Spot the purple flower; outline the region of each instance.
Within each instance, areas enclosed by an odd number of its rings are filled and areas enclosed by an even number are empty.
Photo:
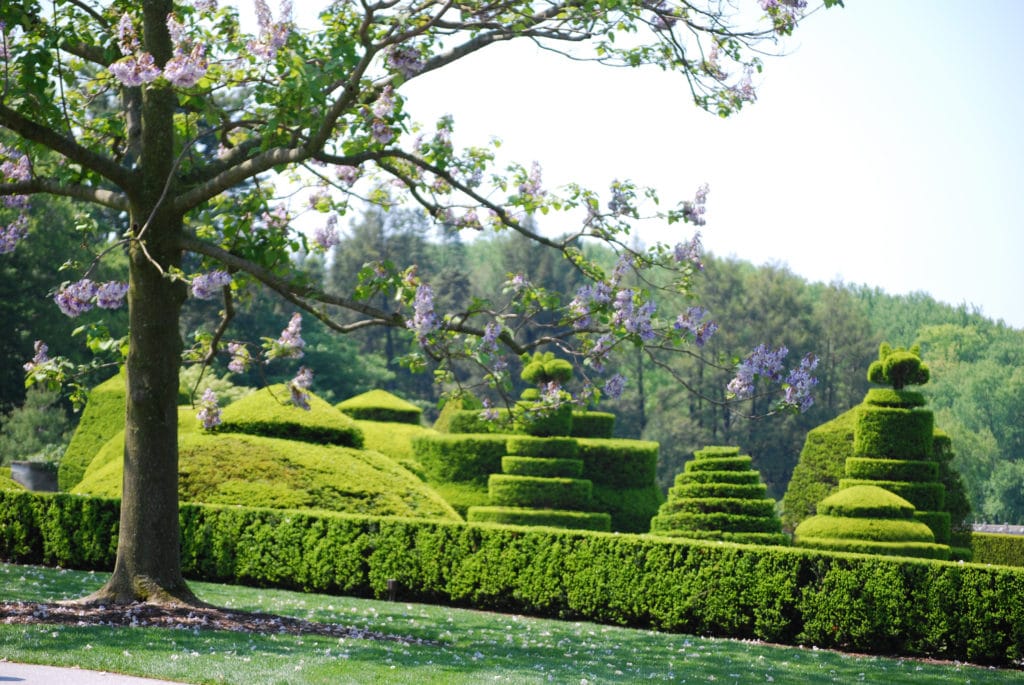
[[[292,4],[290,0],[285,0],[281,3],[280,10],[281,19],[274,23],[272,14],[265,0],[254,0],[257,18],[259,33],[256,40],[249,41],[248,48],[251,53],[265,60],[271,60],[275,58],[279,49],[285,45],[292,28]]]
[[[626,384],[626,378],[620,374],[615,374],[605,382],[603,389],[603,391],[610,399],[616,399],[621,396]]]
[[[205,48],[202,44],[196,43],[187,54],[183,49],[176,49],[173,57],[164,66],[164,76],[172,85],[182,88],[187,88],[195,85],[206,74],[208,67],[205,55]]]
[[[251,362],[251,357],[247,347],[243,343],[232,342],[228,344],[228,351],[231,356],[228,366],[229,371],[240,374],[246,372]]]
[[[545,193],[542,187],[541,176],[541,165],[536,161],[531,164],[531,169],[527,177],[519,186],[519,193],[526,197],[539,199],[544,197]]]
[[[393,116],[395,107],[394,93],[391,86],[387,85],[382,90],[373,105],[372,110],[374,117],[381,119],[387,119]]]
[[[683,203],[683,219],[698,226],[702,226],[706,224],[705,216],[706,205],[706,201],[709,190],[708,184],[704,184],[697,189],[693,202],[688,201]]]
[[[152,55],[147,52],[141,54],[137,57],[126,57],[110,65],[109,69],[112,75],[125,86],[136,87],[156,80],[160,75],[160,69],[156,66]]]
[[[387,67],[398,72],[405,78],[409,78],[423,70],[424,62],[418,49],[411,46],[395,46],[387,53],[386,60]]]
[[[353,185],[358,178],[359,174],[359,168],[354,166],[346,165],[338,165],[335,170],[337,178],[348,186]]]
[[[498,351],[498,345],[497,341],[502,331],[502,324],[494,322],[489,322],[485,327],[484,334],[481,340],[481,351],[492,354]]]
[[[492,406],[491,402],[488,398],[484,398],[482,401],[484,408],[479,415],[480,419],[485,421],[492,422],[497,421],[499,417],[498,412]]]
[[[26,214],[20,214],[16,219],[6,226],[0,225],[0,254],[4,254],[12,252],[16,249],[18,243],[28,235],[28,219]]]
[[[124,56],[130,56],[139,48],[139,44],[133,20],[127,13],[121,15],[118,25],[118,42],[120,50]]]
[[[65,315],[74,318],[93,308],[93,299],[96,295],[97,285],[89,279],[83,279],[65,286],[55,295],[54,300]]]
[[[717,331],[718,325],[712,321],[701,321],[708,312],[702,307],[698,306],[694,306],[678,316],[674,324],[676,330],[682,332],[688,332],[694,335],[695,342],[698,347],[702,347],[713,335]]]
[[[197,414],[197,418],[201,423],[204,429],[211,430],[222,423],[221,413],[216,395],[212,389],[208,388],[204,391],[200,405],[200,409]]]
[[[192,295],[197,298],[206,300],[217,296],[222,288],[228,286],[232,281],[232,276],[225,271],[221,270],[215,270],[210,272],[194,276],[192,281],[191,288]]]
[[[698,270],[703,270],[704,266],[702,259],[702,245],[700,232],[695,232],[691,240],[685,243],[679,243],[675,246],[674,253],[674,258],[679,263],[688,262],[696,266]]]
[[[112,281],[101,284],[97,287],[95,296],[97,305],[102,308],[107,309],[119,309],[123,304],[124,300],[129,288],[128,284],[124,282]]]
[[[814,400],[811,391],[818,383],[818,379],[810,374],[817,368],[818,360],[814,355],[808,354],[801,361],[797,368],[793,369],[788,376],[785,385],[784,402],[790,405],[797,406],[801,412],[807,411],[813,404]]]
[[[293,358],[298,359],[304,356],[304,349],[305,343],[301,336],[301,330],[302,318],[300,313],[296,312],[292,316],[286,328],[282,331],[281,335],[276,342],[274,357],[283,358]]]
[[[332,214],[328,218],[325,226],[319,227],[314,231],[314,242],[325,251],[340,243],[340,236],[337,227],[338,219],[336,215]]]
[[[310,396],[307,391],[312,386],[313,374],[312,370],[304,366],[299,369],[296,375],[289,383],[289,388],[291,396],[291,400],[294,405],[307,411],[311,409],[309,402]]]
[[[427,336],[440,327],[440,321],[434,310],[433,291],[429,284],[423,283],[418,286],[414,301],[414,313],[412,318],[406,321],[407,328],[415,331],[421,343],[425,342]]]
[[[781,381],[783,369],[783,361],[788,353],[788,349],[783,345],[773,351],[762,343],[745,359],[741,362],[737,368],[736,376],[730,381],[727,387],[728,392],[737,399],[746,399],[753,395],[755,378],[758,376],[776,382]]]
[[[576,330],[580,330],[590,326],[594,307],[608,304],[611,300],[611,288],[605,283],[586,284],[578,288],[576,295],[568,306],[570,312],[574,319],[573,325]]]
[[[388,124],[382,120],[378,119],[374,119],[371,124],[371,134],[374,140],[382,145],[386,145],[394,139],[394,132]]]
[[[41,340],[36,340],[34,344],[34,357],[28,362],[23,365],[23,368],[26,373],[30,373],[38,367],[43,365],[50,361],[48,354],[48,346]]]

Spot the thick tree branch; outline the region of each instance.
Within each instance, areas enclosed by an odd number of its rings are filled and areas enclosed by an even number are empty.
[[[128,189],[133,185],[132,176],[130,172],[110,158],[100,155],[47,127],[35,122],[3,104],[0,104],[0,125],[29,140],[40,144],[93,172],[97,173],[123,189]]]
[[[67,197],[84,201],[123,211],[128,211],[130,202],[125,194],[91,186],[62,183],[54,179],[40,178],[35,178],[24,182],[0,184],[0,196],[21,195],[29,195],[43,193]]]

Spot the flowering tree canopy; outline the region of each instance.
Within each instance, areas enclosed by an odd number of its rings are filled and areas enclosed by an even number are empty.
[[[120,212],[124,223],[109,227],[129,252],[129,283],[94,283],[87,264],[55,292],[56,303],[69,317],[93,307],[129,306],[127,433],[121,531],[116,571],[98,597],[108,601],[193,599],[180,575],[177,540],[176,380],[185,348],[177,326],[185,298],[221,298],[224,315],[213,333],[196,341],[189,354],[204,361],[224,352],[235,368],[277,357],[301,357],[301,311],[343,332],[374,325],[408,328],[424,351],[413,367],[432,357],[446,374],[458,358],[484,365],[497,387],[505,381],[502,349],[519,355],[540,346],[557,348],[587,376],[602,373],[612,351],[625,343],[657,349],[683,349],[712,335],[715,325],[699,307],[663,315],[654,304],[658,288],[684,292],[700,264],[699,233],[677,245],[628,248],[631,226],[644,217],[701,226],[707,189],[669,209],[661,210],[653,193],[628,182],[612,181],[608,199],[585,187],[545,188],[538,163],[497,166],[494,146],[454,147],[452,116],[424,126],[407,114],[401,85],[502,42],[525,39],[575,58],[622,66],[656,65],[681,75],[698,106],[725,117],[756,99],[752,77],[761,69],[760,54],[794,29],[806,10],[803,0],[763,0],[731,13],[728,3],[663,0],[609,0],[581,3],[558,0],[393,0],[328,3],[315,31],[297,31],[288,0],[276,8],[255,0],[255,31],[245,32],[237,7],[212,0],[52,0],[4,0],[0,16],[0,252],[13,251],[26,236],[32,194],[54,194]],[[464,312],[436,312],[431,288],[410,264],[368,264],[355,291],[341,298],[317,290],[292,265],[295,252],[329,250],[338,240],[338,222],[355,202],[386,207],[414,203],[441,222],[466,230],[512,229],[563,254],[590,282],[574,294],[549,293],[530,285],[529,274],[510,274],[505,303],[479,302]],[[270,288],[294,306],[296,313],[280,336],[258,347],[226,337],[236,304],[252,285]],[[750,393],[754,374],[784,382],[786,404],[806,403],[810,361],[785,375],[779,353],[762,351],[742,368],[734,393]],[[558,239],[539,234],[528,217],[557,211],[578,216],[578,230]],[[59,379],[68,369],[37,346],[37,357],[25,366],[32,379]],[[519,339],[520,327],[543,310],[555,311],[560,323],[539,339]],[[582,244],[597,239],[621,256],[611,272],[586,257]],[[294,404],[304,407],[313,372],[304,367],[290,385]],[[302,205],[278,198],[272,181],[283,173],[290,189],[305,188]],[[219,421],[215,397],[203,396],[200,415],[208,427]],[[300,213],[319,216],[319,227],[305,232],[292,228]],[[336,307],[361,315],[343,324],[331,316]],[[621,391],[621,376],[603,380],[610,392]],[[392,294],[393,308],[380,307],[378,293]]]

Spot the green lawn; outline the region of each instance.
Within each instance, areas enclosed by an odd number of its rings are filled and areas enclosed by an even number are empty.
[[[193,588],[201,598],[216,605],[292,616],[427,640],[430,645],[343,638],[302,637],[159,628],[72,627],[51,625],[0,625],[0,654],[12,661],[92,668],[194,683],[237,683],[247,685],[335,683],[560,683],[663,682],[686,683],[1013,683],[1022,681],[1022,672],[851,655],[814,649],[776,647],[762,644],[625,629],[578,622],[546,620],[402,602],[388,602],[194,582]],[[102,574],[0,564],[0,600],[52,601],[80,596],[98,587],[106,577]]]

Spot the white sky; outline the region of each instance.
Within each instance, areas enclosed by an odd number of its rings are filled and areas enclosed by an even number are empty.
[[[546,186],[576,181],[603,191],[615,177],[656,187],[667,204],[691,197],[699,183],[711,184],[704,246],[718,256],[785,265],[808,280],[866,284],[896,295],[921,290],[946,303],[977,305],[985,315],[1024,329],[1024,134],[1024,91],[1019,70],[1024,63],[1024,2],[1005,0],[966,3],[949,0],[847,0],[847,6],[810,16],[785,47],[789,55],[767,59],[757,103],[725,121],[694,108],[683,78],[659,71],[616,70],[567,62],[536,51],[531,45],[493,47],[470,59],[404,85],[408,111],[427,125],[444,112],[456,116],[456,146],[485,143],[492,134],[503,140],[502,153],[525,164],[541,162]],[[639,233],[644,240],[676,242],[691,230],[647,225]]]

